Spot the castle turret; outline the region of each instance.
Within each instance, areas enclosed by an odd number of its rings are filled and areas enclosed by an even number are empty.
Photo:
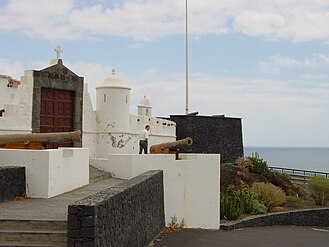
[[[152,115],[152,106],[151,108],[149,100],[146,97],[145,95],[143,99],[142,99],[137,107],[138,107],[138,115],[140,116],[144,116],[151,117]]]
[[[98,126],[98,131],[106,131],[112,132],[121,131],[125,131],[129,130],[129,116],[130,96],[130,92],[131,88],[126,86],[121,78],[117,76],[115,70],[112,70],[112,75],[105,79],[102,85],[96,87],[97,94],[96,107]]]

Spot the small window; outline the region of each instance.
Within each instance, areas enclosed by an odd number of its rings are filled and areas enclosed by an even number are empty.
[[[106,94],[104,94],[104,102],[106,102]]]
[[[126,95],[126,103],[128,103],[128,95]]]

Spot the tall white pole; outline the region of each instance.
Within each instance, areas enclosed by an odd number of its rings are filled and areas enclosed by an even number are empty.
[[[188,0],[186,0],[186,31],[186,107],[185,111],[186,115],[189,113],[188,90],[189,92],[188,87]]]

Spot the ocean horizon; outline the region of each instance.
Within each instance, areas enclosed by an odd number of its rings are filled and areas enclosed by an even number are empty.
[[[267,162],[268,166],[273,166],[286,168],[290,168],[329,173],[329,147],[258,147],[248,146],[244,148],[244,156],[246,157],[251,156],[257,152],[260,158]]]

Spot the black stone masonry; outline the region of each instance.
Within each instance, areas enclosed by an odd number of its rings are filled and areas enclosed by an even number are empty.
[[[163,171],[149,171],[137,177],[95,194],[81,200],[69,206],[68,211],[68,247],[79,246],[108,246],[145,247],[158,235],[165,225],[164,208]]]
[[[16,196],[23,196],[26,192],[26,184],[25,167],[4,166],[6,167],[0,167],[0,202],[2,202],[10,200],[14,200]]]
[[[220,116],[208,116],[186,115],[170,115],[170,120],[176,122],[176,130],[177,140],[183,139],[190,136],[193,140],[193,145],[190,147],[180,149],[180,152],[195,153],[221,154],[221,163],[231,163],[235,162],[237,158],[243,157],[244,153],[243,150],[243,142],[241,118],[235,118]]]

